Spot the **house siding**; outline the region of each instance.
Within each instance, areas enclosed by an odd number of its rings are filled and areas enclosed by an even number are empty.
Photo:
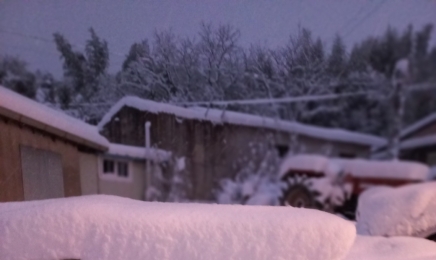
[[[21,164],[20,146],[25,146],[50,151],[59,154],[62,159],[62,165],[64,192],[64,196],[74,196],[81,195],[81,189],[79,169],[79,153],[77,147],[71,143],[57,138],[54,136],[27,126],[15,121],[0,116],[0,201],[20,201],[24,200],[23,178]]]
[[[82,195],[99,194],[98,189],[99,191],[98,184],[99,186],[98,179],[98,155],[91,153],[79,152],[80,164],[80,177],[81,183]]]

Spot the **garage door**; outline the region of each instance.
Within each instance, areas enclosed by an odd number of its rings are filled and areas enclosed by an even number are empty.
[[[62,166],[62,159],[59,154],[49,151],[25,146],[21,146],[20,149],[24,191],[24,196],[25,200],[34,200],[43,199],[64,197],[64,190]]]

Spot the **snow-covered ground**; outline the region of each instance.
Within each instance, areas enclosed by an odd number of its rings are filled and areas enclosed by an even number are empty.
[[[425,183],[403,186],[398,188],[380,187],[367,190],[360,196],[357,211],[357,229],[360,234],[382,236],[411,236],[426,237],[432,234],[436,233],[436,182]]]
[[[427,260],[436,259],[436,243],[421,238],[405,237],[393,237],[389,238],[383,237],[375,237],[358,235],[355,242],[345,260]]]
[[[0,259],[62,259],[75,258],[84,260],[91,259],[167,259],[172,260],[221,259],[287,259],[342,259],[346,260],[373,259],[395,259],[399,260],[426,259],[436,259],[436,244],[423,239],[413,238],[390,238],[357,236],[354,224],[328,213],[314,210],[281,207],[192,204],[153,203],[102,195],[36,201],[0,203]]]
[[[187,260],[260,259],[321,259],[342,259],[350,249],[356,234],[355,227],[352,223],[330,214],[314,210],[285,207],[238,206],[224,205],[152,203],[144,202],[110,196],[95,195],[91,196],[28,202],[0,203],[0,259],[56,259],[75,258],[84,260],[89,259],[156,259]]]

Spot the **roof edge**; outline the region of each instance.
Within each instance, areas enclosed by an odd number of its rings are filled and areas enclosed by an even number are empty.
[[[81,137],[67,132],[61,129],[51,126],[27,116],[16,112],[12,110],[2,107],[0,107],[0,115],[5,117],[10,118],[16,121],[30,126],[40,130],[45,131],[56,136],[69,140],[77,144],[82,145],[95,149],[99,151],[107,151],[109,147],[102,146],[101,144],[87,140],[86,140]]]

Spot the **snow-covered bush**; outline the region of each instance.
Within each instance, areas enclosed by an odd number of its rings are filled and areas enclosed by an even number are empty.
[[[179,158],[172,158],[172,160],[164,165],[153,165],[153,174],[151,177],[151,185],[148,186],[145,192],[145,197],[147,201],[177,202],[185,202],[189,201],[187,192],[191,188],[191,184],[185,166],[185,157]]]
[[[237,204],[260,205],[278,205],[278,199],[281,193],[281,185],[278,178],[277,172],[279,164],[279,158],[277,152],[274,147],[271,147],[269,140],[270,137],[266,137],[266,142],[253,142],[249,144],[250,151],[249,155],[241,158],[238,165],[240,169],[235,178],[229,178],[221,181],[220,189],[216,193],[216,199],[218,203],[225,204]]]

